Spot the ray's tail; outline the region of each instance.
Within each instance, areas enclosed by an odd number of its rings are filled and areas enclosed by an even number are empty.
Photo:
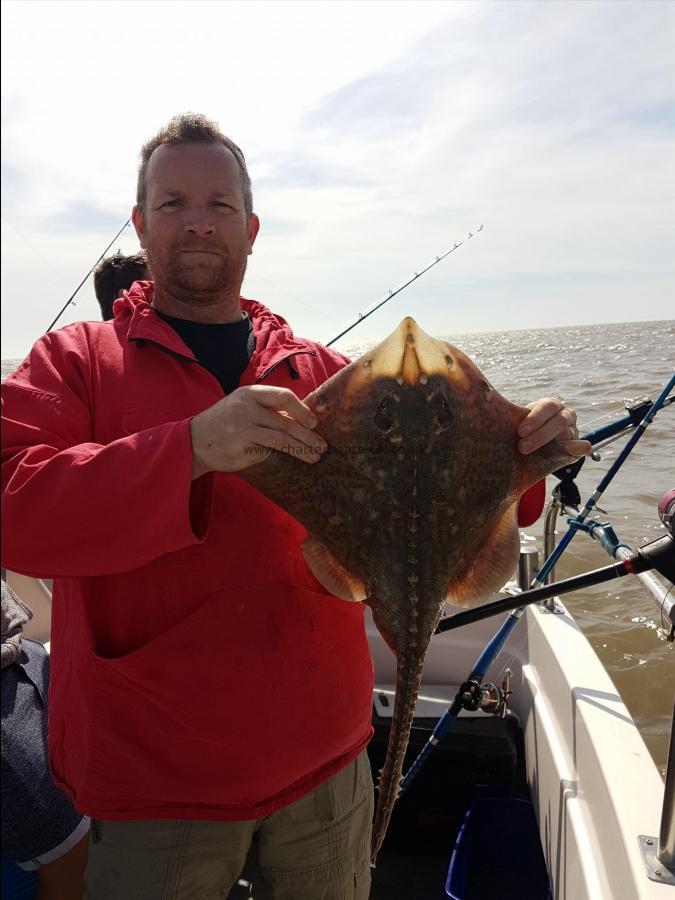
[[[386,757],[380,776],[378,786],[378,798],[372,832],[371,853],[371,865],[375,864],[376,858],[384,839],[394,806],[399,793],[404,759],[413,720],[416,700],[421,680],[423,661],[418,655],[410,655],[400,654],[397,663],[397,682],[395,699]]]

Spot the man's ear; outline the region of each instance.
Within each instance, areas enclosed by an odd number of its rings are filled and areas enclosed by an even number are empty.
[[[253,246],[260,228],[260,221],[258,216],[254,213],[252,213],[249,218],[247,227],[248,235],[248,255],[251,255]]]
[[[147,249],[144,240],[144,228],[143,215],[141,210],[138,206],[134,206],[131,217],[133,225],[139,240],[140,245],[142,249]]]

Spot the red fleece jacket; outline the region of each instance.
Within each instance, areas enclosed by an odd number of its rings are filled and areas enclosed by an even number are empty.
[[[139,282],[115,307],[114,322],[80,322],[44,336],[3,387],[3,566],[29,575],[54,578],[49,743],[53,776],[81,811],[102,819],[164,818],[237,819],[263,817],[306,793],[358,756],[370,737],[372,666],[363,627],[363,607],[328,596],[306,567],[299,548],[306,532],[300,525],[234,475],[212,474],[191,483],[190,418],[223,397],[222,388],[172,329],[151,309],[152,284]],[[241,300],[253,323],[257,348],[239,384],[264,383],[287,387],[303,398],[344,365],[346,358],[314,343],[295,339],[286,322],[255,301]]]
[[[152,284],[139,282],[115,307],[114,322],[80,322],[44,336],[3,387],[3,566],[29,575],[54,578],[49,745],[53,776],[81,811],[102,819],[191,818],[227,820],[263,817],[303,795],[357,757],[371,735],[372,665],[363,626],[363,607],[328,596],[306,567],[300,549],[305,529],[233,474],[211,474],[191,483],[190,418],[224,396],[216,378],[198,363],[178,335],[151,308]],[[257,348],[239,384],[264,383],[287,387],[303,398],[345,364],[344,356],[313,343],[295,339],[287,323],[255,301],[241,300],[253,323]]]

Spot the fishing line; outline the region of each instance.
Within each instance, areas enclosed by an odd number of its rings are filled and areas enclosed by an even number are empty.
[[[338,334],[324,345],[329,347],[392,299],[399,293],[416,280],[452,253],[456,251],[464,242],[469,240],[482,231],[485,225],[481,224],[475,233],[471,231],[463,241],[457,242],[440,256],[436,256],[434,260],[419,271],[415,271],[412,277],[394,289],[389,290],[386,294],[361,313],[345,327]]]
[[[524,633],[521,635],[520,639],[513,649],[510,655],[496,676],[496,678],[500,678],[509,667],[518,654],[524,647],[528,640],[527,629],[524,629]],[[492,665],[499,661],[499,657],[506,652],[507,647],[505,643],[495,658]]]
[[[46,330],[46,334],[51,331],[67,308],[73,302],[75,297],[97,265],[124,230],[131,224],[131,216],[127,220],[103,251],[81,281],[73,293]]]
[[[285,297],[289,303],[296,303],[310,310],[316,315],[317,310],[315,306],[297,297],[293,297],[286,291],[278,286],[278,283],[272,281],[264,277],[256,276],[251,275],[251,281],[258,282],[264,285],[266,284],[270,286],[272,291]],[[323,307],[321,309],[321,315],[330,318],[333,322],[337,324],[337,318]]]
[[[493,680],[499,680],[504,676],[506,669],[511,667],[511,665],[516,657],[524,647],[528,640],[528,636],[527,629],[525,629],[523,634],[513,649],[507,660],[503,665],[496,673],[493,677]],[[499,652],[492,665],[497,664],[501,655],[507,650],[505,645]]]
[[[614,410],[610,412],[602,414],[591,420],[584,422],[583,426],[585,430],[590,426],[602,421],[614,418],[618,418],[625,413],[623,411],[624,407],[622,410]],[[581,431],[581,427],[579,430]]]

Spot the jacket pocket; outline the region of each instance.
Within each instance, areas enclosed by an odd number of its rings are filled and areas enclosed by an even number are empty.
[[[252,811],[337,759],[367,736],[371,707],[372,668],[359,606],[279,582],[217,591],[189,615],[132,653],[111,660],[92,654],[94,683],[87,686],[94,746],[92,763],[97,788],[108,793],[96,806],[113,811],[184,804]],[[323,734],[318,747],[316,733]]]

